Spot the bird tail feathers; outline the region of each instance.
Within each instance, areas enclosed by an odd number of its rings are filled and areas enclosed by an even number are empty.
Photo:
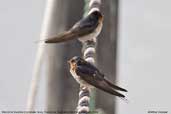
[[[113,91],[113,87],[112,89],[105,81],[103,81],[99,84],[95,85],[96,87],[106,92],[119,97],[124,98],[126,97],[122,94],[114,90]]]
[[[56,43],[65,42],[65,41],[74,39],[76,37],[74,33],[73,35],[73,32],[69,31],[62,33],[55,37],[52,37],[45,40],[45,43]]]
[[[113,84],[109,81],[106,79],[103,80],[114,89],[121,91],[127,92],[127,90],[118,86],[117,86]]]

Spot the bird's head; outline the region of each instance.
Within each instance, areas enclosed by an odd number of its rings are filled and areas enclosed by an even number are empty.
[[[84,62],[84,58],[83,60],[82,58],[78,56],[76,56],[72,57],[69,61],[68,59],[68,62],[71,68],[73,66],[79,65]]]
[[[95,19],[100,20],[98,21],[103,21],[103,16],[101,12],[97,10],[92,11],[89,15],[90,15]]]

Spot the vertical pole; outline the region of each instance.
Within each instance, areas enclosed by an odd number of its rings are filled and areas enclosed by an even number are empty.
[[[40,79],[41,71],[42,66],[44,58],[44,53],[45,45],[44,45],[41,43],[38,44],[38,48],[37,52],[34,66],[33,71],[32,80],[30,86],[29,93],[28,91],[27,107],[26,106],[27,111],[33,111],[35,106],[37,93],[38,91]],[[43,25],[42,30],[40,36],[40,40],[43,40],[44,38],[44,36],[42,35],[46,34],[46,32],[45,28],[47,28],[48,24],[48,15],[50,14],[48,9],[50,8],[48,7],[51,7],[49,2],[51,1],[47,1],[46,5],[47,3],[47,6],[46,7],[44,21],[42,25]]]
[[[63,80],[61,80],[63,76],[63,67],[60,66],[63,64],[63,57],[64,53],[63,52],[65,49],[63,44],[61,44],[55,45],[57,44],[47,45],[45,43],[46,47],[46,66],[45,64],[46,70],[46,80],[45,78],[46,86],[46,107],[45,107],[47,111],[57,111],[62,109],[63,107],[63,97],[62,97],[64,92],[62,84],[63,82]],[[62,31],[64,31],[66,20],[66,16],[67,12],[66,11],[67,7],[67,3],[66,0],[48,0],[47,10],[45,16],[45,20],[43,21],[47,22],[47,26],[44,26],[45,32],[44,36],[46,36],[46,38],[49,38],[58,34]],[[62,10],[62,14],[61,12]]]
[[[33,111],[35,106],[36,100],[36,98],[40,84],[40,79],[42,67],[44,62],[46,61],[46,65],[47,73],[44,75],[48,75],[46,77],[47,86],[46,102],[46,106],[47,110],[57,110],[57,108],[59,108],[61,101],[60,97],[59,97],[61,92],[59,92],[60,90],[60,75],[59,71],[62,70],[58,68],[61,61],[62,56],[56,56],[61,54],[63,49],[61,45],[46,45],[43,43],[38,43],[38,49],[36,58],[35,63],[32,80],[28,97],[27,104],[27,110],[29,111]],[[61,31],[63,31],[65,24],[65,9],[66,4],[64,4],[64,0],[47,0],[46,3],[46,7],[43,22],[40,37],[41,42],[43,40],[44,42],[44,39],[52,36],[55,35]],[[61,11],[62,8],[63,13],[59,12]]]

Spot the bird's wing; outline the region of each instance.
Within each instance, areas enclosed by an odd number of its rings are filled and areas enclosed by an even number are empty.
[[[113,89],[104,79],[103,75],[99,75],[98,70],[95,70],[85,66],[77,66],[76,71],[77,75],[78,75],[84,80],[91,85],[95,86],[95,87],[104,91],[113,95],[117,95],[116,96],[124,98],[125,96],[122,94],[114,90]]]
[[[69,40],[70,40],[83,36],[92,32],[93,32],[98,25],[98,20],[94,19],[91,15],[88,15],[88,16],[82,19],[78,22],[69,30],[65,32],[54,37],[49,38],[45,40],[45,43],[58,43],[63,42]]]
[[[98,19],[96,19],[90,15],[88,15],[88,16],[83,18],[73,26],[70,30],[72,32],[78,36],[76,37],[80,37],[93,32],[97,27],[99,22],[98,23]]]

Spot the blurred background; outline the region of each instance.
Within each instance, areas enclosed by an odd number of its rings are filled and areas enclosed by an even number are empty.
[[[171,96],[170,85],[171,74],[170,70],[171,64],[170,41],[171,22],[170,5],[171,1],[151,0],[128,0],[102,0],[102,12],[105,16],[104,25],[102,32],[98,38],[97,53],[97,67],[112,81],[118,85],[127,89],[128,90],[127,99],[130,101],[127,103],[120,99],[98,90],[96,96],[96,108],[102,110],[107,114],[121,114],[125,113],[130,114],[145,114],[149,111],[170,111],[171,107],[170,96]],[[26,107],[27,97],[32,77],[33,68],[38,45],[34,42],[39,39],[46,5],[46,0],[19,0],[11,1],[8,0],[4,1],[0,1],[0,38],[1,36],[0,49],[1,54],[0,65],[0,111],[5,110],[18,110],[23,111]],[[81,56],[81,44],[75,40],[67,43],[56,44],[47,46],[45,63],[43,65],[41,79],[36,104],[36,110],[75,110],[77,105],[79,86],[71,76],[68,69],[67,60],[76,55]],[[83,14],[84,0],[56,0],[56,12],[52,12],[53,27],[49,28],[49,35],[55,35],[69,28],[84,15]]]

